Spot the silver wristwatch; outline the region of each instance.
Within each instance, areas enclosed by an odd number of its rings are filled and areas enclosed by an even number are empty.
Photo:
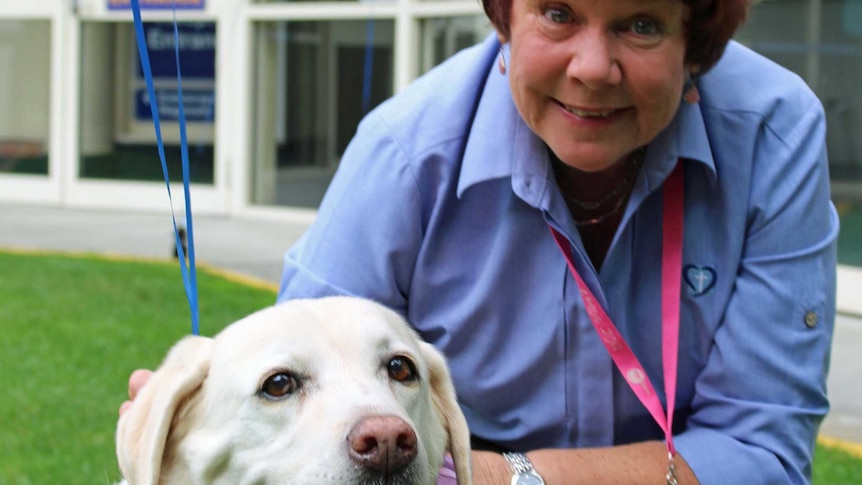
[[[511,485],[545,485],[544,481],[541,477],[535,470],[529,459],[523,453],[517,453],[505,452],[503,455],[513,473]]]

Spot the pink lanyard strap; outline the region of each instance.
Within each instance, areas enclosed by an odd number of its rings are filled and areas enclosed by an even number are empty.
[[[682,161],[680,161],[664,185],[663,196],[662,313],[662,348],[664,381],[667,406],[666,414],[651,382],[643,367],[598,301],[579,275],[574,265],[570,242],[559,232],[549,225],[553,236],[565,257],[568,266],[576,281],[588,315],[614,362],[631,388],[664,432],[670,458],[675,454],[672,433],[672,423],[675,404],[679,335],[680,294],[682,271],[683,214],[684,185]]]

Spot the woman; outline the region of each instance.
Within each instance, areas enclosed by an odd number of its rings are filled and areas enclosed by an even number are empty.
[[[499,35],[454,57],[375,110],[360,124],[310,230],[287,254],[279,300],[344,293],[372,298],[402,312],[423,337],[446,353],[475,442],[474,483],[508,483],[528,462],[504,459],[501,450],[522,452],[546,483],[665,483],[669,448],[680,483],[806,483],[810,478],[814,438],[828,407],[825,380],[834,315],[836,216],[830,204],[823,113],[820,103],[799,78],[728,39],[746,16],[747,0],[482,0]],[[662,312],[664,305],[678,305],[677,372],[664,372],[662,333],[671,335]],[[673,447],[664,442],[661,416],[648,411],[648,398],[658,395],[661,411],[674,396]],[[614,364],[623,338],[641,366],[621,373]],[[678,210],[685,223],[676,236],[662,233]],[[622,338],[617,340],[600,318],[603,308]],[[677,236],[683,246],[681,257],[664,252]],[[534,474],[518,483],[540,483]],[[664,392],[675,378],[676,392]]]
[[[736,44],[725,45],[745,16],[748,1],[616,0],[485,0],[484,7],[504,44],[494,39],[455,57],[376,110],[360,126],[310,232],[287,255],[280,299],[338,293],[368,296],[403,312],[420,333],[448,356],[465,413],[480,446],[525,452],[547,483],[584,481],[645,483],[664,479],[667,463],[663,433],[616,369],[585,311],[579,291],[548,229],[549,223],[569,239],[577,271],[605,309],[662,395],[661,314],[662,184],[677,164],[685,166],[685,227],[676,408],[676,469],[681,482],[730,483],[804,483],[810,475],[812,447],[819,421],[828,409],[824,385],[834,308],[834,251],[837,223],[829,201],[823,113],[818,101],[797,77]],[[513,476],[500,454],[476,452],[475,466],[478,483],[499,483]],[[692,75],[698,86],[683,88]]]

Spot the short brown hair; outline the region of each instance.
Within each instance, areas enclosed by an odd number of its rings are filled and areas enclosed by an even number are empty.
[[[690,14],[686,27],[686,64],[698,67],[698,72],[703,73],[714,65],[721,57],[727,44],[745,19],[752,0],[679,0],[689,6]],[[510,36],[510,18],[513,0],[482,0],[484,10],[497,31],[507,40]]]

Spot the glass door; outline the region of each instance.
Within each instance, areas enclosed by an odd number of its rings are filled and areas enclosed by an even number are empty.
[[[33,13],[23,18],[8,10],[0,13],[0,201],[55,203],[59,201],[58,134],[52,124],[57,112],[56,80],[51,79],[61,48],[57,45],[59,22],[47,12],[43,18]]]
[[[119,203],[125,208],[150,210],[166,207],[167,198],[163,170],[153,123],[152,106],[158,106],[161,132],[175,210],[182,211],[183,204],[179,98],[175,51],[174,24],[172,20],[143,22],[157,103],[151,103],[137,48],[133,24],[128,21],[108,22],[96,19],[82,21],[80,30],[77,135],[75,155],[76,164],[69,193],[70,204],[110,208]],[[196,213],[224,213],[226,208],[225,184],[216,175],[216,90],[217,22],[209,20],[180,20],[177,25],[183,101],[186,126],[193,209]]]

